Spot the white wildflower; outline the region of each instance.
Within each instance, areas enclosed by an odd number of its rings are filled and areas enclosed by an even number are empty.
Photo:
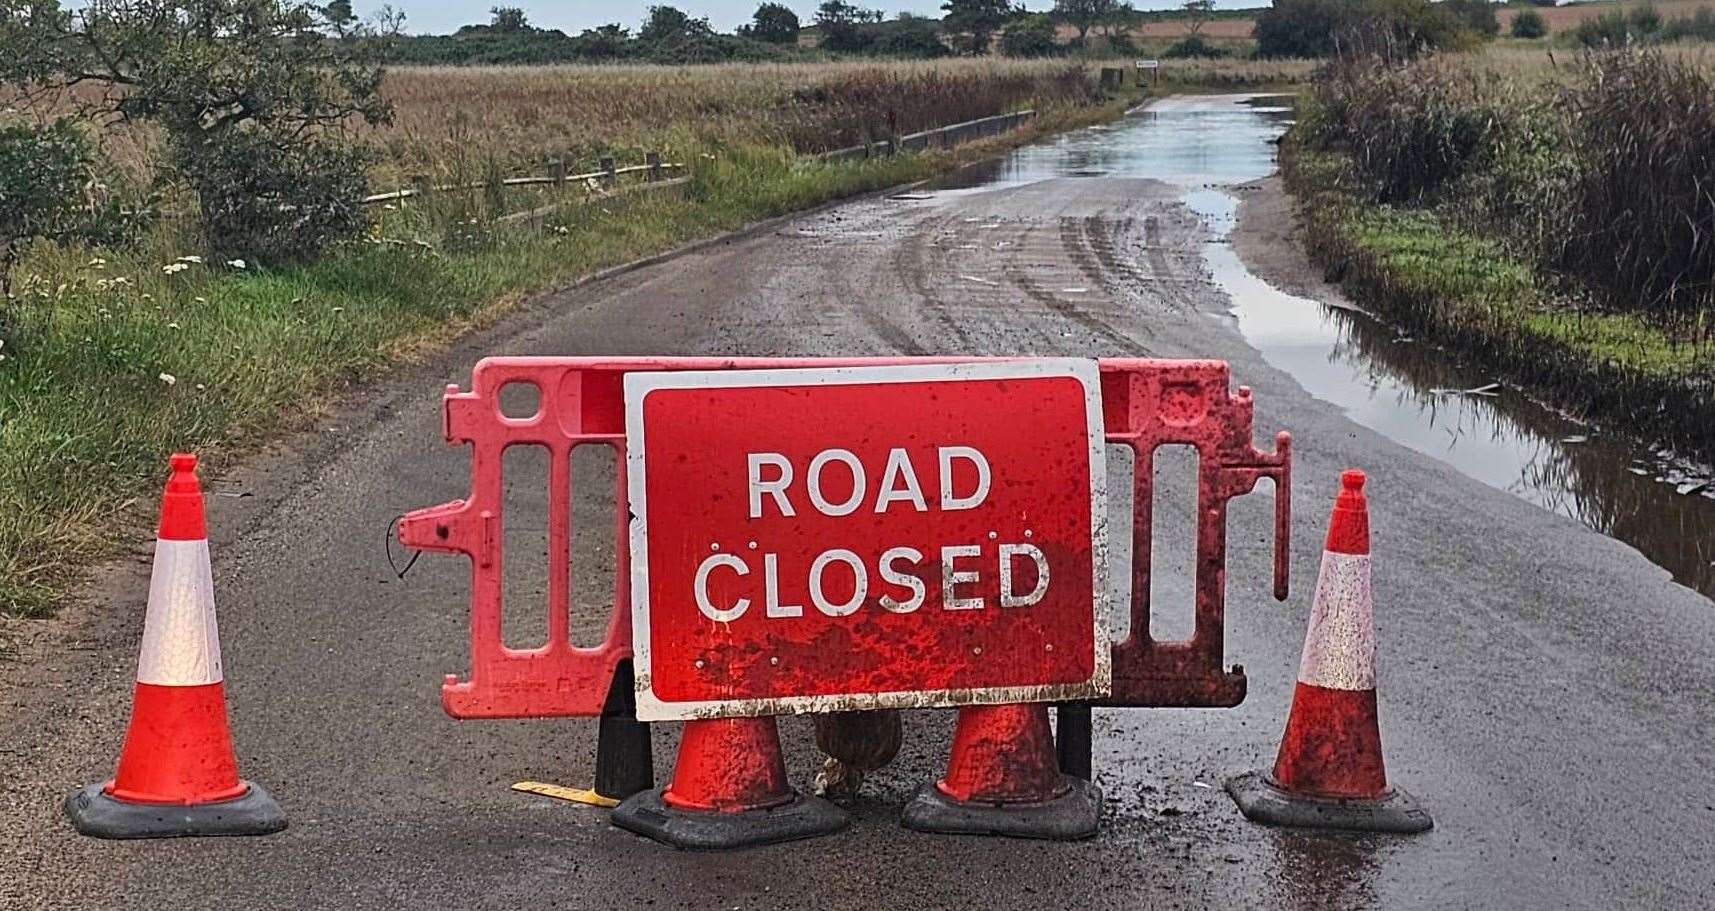
[[[162,372],[159,376],[158,379],[169,386],[176,384],[177,379],[174,375]]]
[[[247,264],[245,260],[241,259],[235,259],[227,262],[227,266],[241,270],[247,269]]]
[[[167,324],[167,328],[175,330],[178,330],[182,327],[176,322],[170,322]]]
[[[174,262],[163,266],[163,272],[168,275],[176,274],[189,268],[188,264],[181,262]]]
[[[197,255],[188,255],[179,257],[178,261],[189,264],[203,264],[204,261],[202,257]]]
[[[105,259],[97,257],[90,260],[88,266],[96,268],[101,268],[106,266],[107,262]]]

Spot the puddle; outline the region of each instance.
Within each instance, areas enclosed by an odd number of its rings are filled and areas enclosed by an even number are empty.
[[[1622,540],[1696,590],[1715,597],[1715,484],[1698,488],[1710,470],[1618,435],[1603,434],[1503,387],[1489,390],[1494,378],[1459,363],[1455,355],[1411,340],[1371,317],[1284,293],[1249,272],[1228,242],[1239,200],[1226,190],[1275,172],[1275,141],[1290,124],[1291,110],[1279,96],[1196,96],[1170,99],[1105,129],[1079,131],[954,174],[933,186],[940,191],[977,190],[1095,172],[1117,177],[1151,177],[1184,188],[1184,202],[1204,219],[1215,238],[1204,249],[1207,266],[1232,300],[1232,315],[1244,337],[1273,366],[1290,374],[1313,396],[1341,407],[1352,419],[1409,448],[1444,461],[1468,476]]]

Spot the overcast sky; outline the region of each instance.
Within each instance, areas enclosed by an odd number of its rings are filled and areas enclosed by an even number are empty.
[[[386,2],[406,12],[408,33],[447,33],[463,25],[488,21],[490,8],[497,5],[522,6],[533,24],[539,27],[558,28],[573,33],[602,24],[619,22],[635,29],[649,6],[664,3],[677,6],[695,16],[707,16],[718,30],[727,31],[748,20],[761,0],[571,0],[482,0],[360,0],[355,4],[359,12],[368,17]],[[939,15],[942,0],[856,0],[860,7],[884,9],[891,14],[903,11]],[[784,0],[807,24],[820,0]],[[1183,0],[1141,0],[1133,5],[1140,9],[1156,9],[1180,6]],[[1217,0],[1218,7],[1266,6],[1266,0]],[[1052,6],[1052,0],[1025,0],[1030,9],[1043,10]]]

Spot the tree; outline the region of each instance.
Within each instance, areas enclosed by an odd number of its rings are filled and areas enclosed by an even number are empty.
[[[1548,33],[1545,21],[1541,15],[1534,10],[1527,9],[1517,13],[1511,22],[1510,31],[1511,37],[1519,39],[1531,39],[1543,37]]]
[[[1050,17],[1045,15],[1033,15],[1016,20],[1007,26],[1002,34],[1000,43],[1002,53],[1007,56],[1032,58],[1053,56],[1060,53],[1061,48],[1056,39],[1056,28]]]
[[[1128,31],[1137,19],[1137,11],[1128,0],[1116,0],[1098,23],[1110,47],[1115,50],[1131,50],[1134,46]]]
[[[987,53],[993,36],[1015,12],[1011,0],[946,0],[942,8],[946,14],[943,20],[945,27],[953,31],[969,34],[968,50],[972,55],[981,56]]]
[[[1193,40],[1195,44],[1202,46],[1200,32],[1212,15],[1214,8],[1213,0],[1186,0],[1182,8],[1187,22],[1188,39]]]
[[[821,47],[833,52],[860,52],[868,50],[875,36],[862,26],[882,21],[883,14],[879,11],[866,10],[843,0],[826,0],[818,8],[816,22],[822,33]]]
[[[694,18],[672,6],[658,5],[649,7],[647,18],[638,33],[638,40],[648,44],[681,43],[688,40],[714,35],[707,18]]]
[[[1111,13],[1117,0],[1056,0],[1051,16],[1056,20],[1070,25],[1078,30],[1077,43],[1081,45],[1086,41],[1088,33],[1092,27],[1104,21]]]
[[[94,0],[75,10],[60,10],[56,0],[0,0],[0,83],[57,90],[92,84],[108,91],[83,94],[88,115],[156,124],[165,136],[169,163],[197,195],[207,244],[217,253],[271,262],[312,257],[329,244],[357,235],[365,224],[357,204],[365,189],[369,149],[349,133],[353,122],[387,122],[392,111],[379,94],[382,75],[369,41],[327,41],[332,27],[322,8],[297,0]]]
[[[359,25],[359,20],[354,11],[350,0],[333,0],[323,7],[322,12],[329,26],[338,37],[345,38]]]
[[[767,2],[759,6],[754,14],[752,23],[741,30],[744,35],[761,41],[777,44],[796,44],[801,26],[799,18],[791,9],[779,3]]]
[[[491,11],[491,30],[504,33],[519,33],[526,32],[531,30],[525,11],[518,7],[493,7]]]

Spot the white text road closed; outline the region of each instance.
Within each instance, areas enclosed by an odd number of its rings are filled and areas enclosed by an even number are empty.
[[[801,711],[1069,699],[1100,695],[1107,688],[1106,608],[1103,444],[1096,366],[1090,361],[1042,360],[949,365],[631,374],[626,379],[634,622],[640,717],[650,720]]]

